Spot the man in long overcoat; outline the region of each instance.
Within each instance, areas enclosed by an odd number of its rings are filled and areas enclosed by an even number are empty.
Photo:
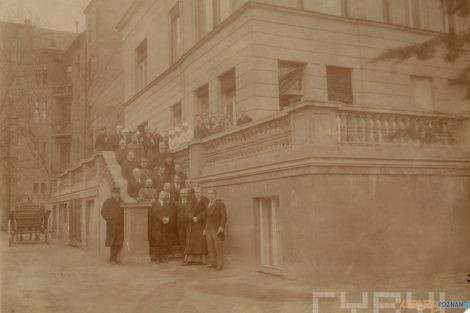
[[[109,260],[111,264],[116,264],[121,262],[118,260],[118,256],[121,249],[122,249],[124,237],[124,213],[122,208],[120,204],[120,191],[119,187],[114,187],[112,190],[112,196],[104,201],[101,211],[101,216],[105,219],[106,223],[106,237],[105,246],[110,248],[110,258]]]
[[[168,193],[164,191],[159,192],[158,199],[152,202],[152,206],[149,210],[149,214],[148,215],[151,220],[149,224],[152,228],[153,243],[154,245],[151,258],[153,262],[158,264],[162,262],[167,263],[165,256],[167,252],[168,246],[168,226],[172,217],[170,208],[167,202]]]
[[[209,263],[208,267],[215,268],[219,271],[223,269],[223,244],[225,232],[225,226],[227,218],[226,210],[224,202],[217,198],[216,190],[208,190],[209,203],[205,212],[201,217],[205,217],[205,233],[209,257]]]
[[[204,216],[209,200],[203,196],[201,188],[198,187],[194,189],[195,193],[195,200],[193,201],[188,197],[191,204],[186,212],[187,223],[187,227],[184,265],[201,264],[205,255],[208,253],[207,248],[206,240],[204,236],[205,221]]]

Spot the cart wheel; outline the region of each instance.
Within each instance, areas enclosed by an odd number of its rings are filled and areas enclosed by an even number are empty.
[[[13,243],[15,235],[12,228],[12,223],[10,219],[8,222],[8,226],[9,242],[9,246],[11,247]]]

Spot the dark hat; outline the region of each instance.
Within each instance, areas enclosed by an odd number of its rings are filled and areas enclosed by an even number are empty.
[[[112,193],[120,193],[120,188],[119,187],[115,187],[112,189]]]

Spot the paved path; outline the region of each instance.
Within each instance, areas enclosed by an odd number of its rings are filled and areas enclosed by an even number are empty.
[[[338,286],[331,284],[317,285],[293,281],[238,269],[226,269],[219,273],[201,266],[181,267],[177,261],[162,265],[149,264],[112,266],[101,261],[85,251],[58,243],[46,244],[18,244],[8,248],[4,232],[0,234],[2,287],[1,300],[3,313],[43,312],[92,313],[167,313],[204,313],[218,312],[229,313],[293,313],[312,312],[312,290],[337,291],[336,299],[325,300],[321,303],[319,313],[350,312],[339,308],[339,292],[345,290],[355,291],[353,299],[357,301],[361,291],[373,291],[378,287]],[[455,297],[446,296],[450,300],[470,300],[470,284],[449,284],[450,291]],[[407,291],[394,285],[394,291]],[[374,312],[372,308],[358,312]],[[369,294],[369,303],[372,303],[372,294]],[[467,295],[468,299],[458,298]],[[411,312],[417,311],[401,310]]]

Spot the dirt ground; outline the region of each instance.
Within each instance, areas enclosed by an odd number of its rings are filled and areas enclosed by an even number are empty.
[[[330,299],[322,299],[317,312],[321,313],[344,312],[352,312],[350,310],[340,309],[340,291],[348,291],[348,301],[360,302],[361,292],[368,292],[368,308],[356,312],[373,312],[373,292],[380,288],[378,291],[391,291],[386,282],[379,282],[374,286],[360,286],[338,285],[333,282],[321,285],[294,281],[241,269],[228,268],[218,272],[201,266],[181,267],[176,260],[164,265],[146,264],[137,265],[125,264],[114,266],[110,265],[82,250],[58,243],[47,245],[43,243],[24,243],[8,247],[5,233],[1,233],[1,312],[8,313],[34,312],[101,313],[164,313],[168,312],[185,313],[210,312],[245,313],[272,313],[313,312],[312,291],[326,291],[335,292],[335,297]],[[446,291],[446,300],[470,301],[470,283],[466,283],[463,275],[453,274],[441,276],[438,282],[434,276],[431,285],[424,283],[421,291]],[[411,291],[404,282],[402,286],[394,286],[392,291],[400,292],[402,297],[406,297],[406,291]],[[402,312],[418,312],[415,310],[402,309]],[[381,309],[380,312],[395,312],[389,309]],[[460,309],[446,312],[464,312]],[[445,288],[435,288],[444,283]],[[382,300],[388,302],[394,300]]]

